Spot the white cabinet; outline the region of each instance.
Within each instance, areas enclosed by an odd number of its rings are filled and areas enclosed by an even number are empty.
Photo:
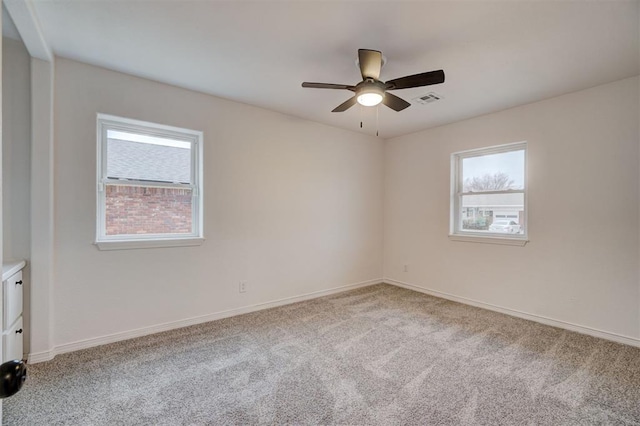
[[[2,333],[2,361],[5,362],[11,360],[23,358],[23,319],[22,315],[23,307],[23,289],[24,285],[22,271],[25,265],[24,261],[12,262],[3,264],[2,273],[2,294],[3,298],[2,309],[2,318],[3,322]]]
[[[3,334],[3,359],[6,361],[18,359],[23,359],[23,321],[21,315],[16,322]]]
[[[4,310],[3,323],[6,328],[16,322],[16,321],[22,314],[23,286],[22,271],[20,271],[3,281],[3,290]]]

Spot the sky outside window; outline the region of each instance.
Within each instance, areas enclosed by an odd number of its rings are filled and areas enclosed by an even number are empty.
[[[501,153],[463,158],[462,160],[463,182],[469,179],[480,178],[486,175],[494,175],[498,173],[505,173],[513,183],[510,189],[524,189],[524,182],[525,150],[518,150]]]

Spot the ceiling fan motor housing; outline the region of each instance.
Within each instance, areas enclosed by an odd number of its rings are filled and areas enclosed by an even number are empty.
[[[351,85],[325,83],[303,82],[301,87],[328,89],[340,89],[355,92],[355,96],[350,98],[332,110],[332,112],[343,112],[358,103],[364,106],[375,106],[381,103],[397,112],[405,109],[412,104],[395,95],[385,91],[411,88],[443,83],[445,79],[444,72],[440,70],[411,75],[383,82],[379,80],[381,67],[385,61],[381,51],[366,49],[358,49],[358,62],[363,80],[355,86]]]
[[[385,95],[385,84],[371,78],[367,78],[355,86],[355,93],[358,103],[365,106],[374,106],[382,102]]]

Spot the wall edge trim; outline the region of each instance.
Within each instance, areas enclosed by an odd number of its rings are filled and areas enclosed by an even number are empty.
[[[411,290],[460,303],[528,320],[582,334],[636,347],[640,347],[640,338],[636,338],[605,331],[539,315],[503,307],[448,293],[389,278],[383,278],[384,283]]]
[[[29,353],[27,357],[27,363],[29,364],[33,364],[48,361],[53,359],[55,355],[55,354],[54,350],[48,350],[50,351],[45,351],[33,353]]]
[[[34,364],[51,360],[57,355],[135,338],[171,330],[254,312],[300,302],[347,291],[383,283],[382,277],[359,282],[284,298],[216,312],[204,315],[145,327],[77,341],[55,346],[51,350],[34,353],[29,353],[27,357],[28,363]]]

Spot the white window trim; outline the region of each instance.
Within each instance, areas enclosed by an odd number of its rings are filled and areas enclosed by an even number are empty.
[[[96,237],[95,244],[101,250],[108,250],[195,246],[200,245],[204,242],[203,229],[203,169],[202,164],[203,132],[98,113],[97,118],[97,176],[96,199],[97,206],[96,225]],[[193,192],[192,224],[193,232],[188,234],[155,234],[133,235],[106,235],[105,202],[105,184],[118,185],[139,185],[169,188],[190,188]],[[118,130],[147,135],[174,139],[188,142],[192,144],[191,171],[191,184],[178,184],[129,180],[125,181],[110,179],[106,177],[107,169],[107,130]]]
[[[528,189],[527,166],[528,156],[527,141],[457,152],[451,154],[451,177],[450,220],[449,239],[452,241],[482,243],[507,245],[524,246],[528,241]],[[524,193],[524,225],[525,233],[521,235],[514,235],[484,232],[463,231],[459,229],[460,203],[463,195],[478,194],[491,194],[494,193]],[[524,190],[489,191],[478,193],[462,193],[462,187],[463,183],[461,161],[465,158],[481,156],[513,151],[523,149],[525,152],[524,177]]]
[[[102,251],[109,250],[138,249],[160,248],[177,247],[200,246],[205,242],[204,238],[182,238],[166,239],[140,240],[103,241],[98,241],[94,244]]]

